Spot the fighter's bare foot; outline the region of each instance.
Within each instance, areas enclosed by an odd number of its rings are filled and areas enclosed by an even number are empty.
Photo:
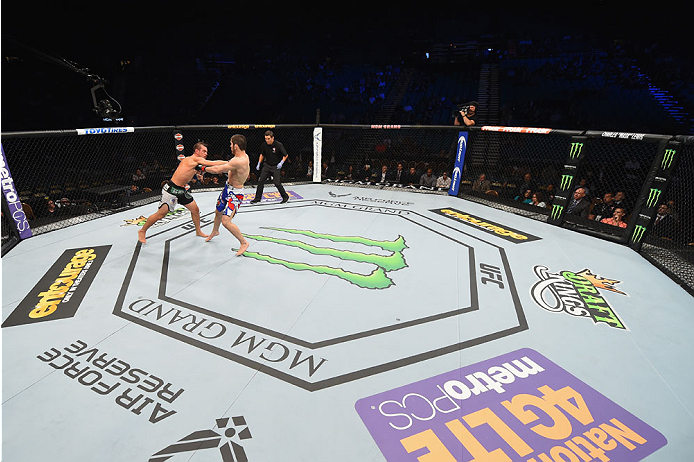
[[[201,237],[208,238],[209,236],[201,231],[197,231],[199,232],[196,232],[196,236]]]
[[[215,236],[219,235],[219,232],[217,231],[212,231],[208,237],[204,240],[207,242],[208,242]]]
[[[249,243],[247,242],[240,246],[236,254],[236,256],[239,256],[243,254],[248,248],[249,247]]]
[[[142,229],[138,231],[138,239],[140,243],[144,244],[146,243],[146,239],[145,234],[146,234],[145,230],[142,230]]]

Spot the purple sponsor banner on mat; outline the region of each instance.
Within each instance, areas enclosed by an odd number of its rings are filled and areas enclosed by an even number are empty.
[[[261,198],[261,202],[278,202],[282,200],[282,198],[279,192],[264,192]],[[289,196],[289,200],[303,199],[303,197],[294,191],[288,190],[287,195]],[[255,198],[255,193],[245,193],[242,203],[246,204]]]
[[[639,461],[667,444],[666,438],[655,429],[532,349],[521,349],[485,361],[358,400],[355,408],[388,462],[420,461],[425,462],[512,461],[535,462],[570,461]]]
[[[0,150],[2,153],[0,160],[0,177],[2,190],[4,195],[12,217],[12,221],[19,235],[20,239],[25,239],[33,235],[27,218],[25,214],[9,168],[3,147],[0,144]]]

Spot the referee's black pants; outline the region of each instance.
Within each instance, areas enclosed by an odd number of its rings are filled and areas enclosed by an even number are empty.
[[[263,163],[255,196],[254,201],[260,201],[262,197],[265,182],[266,182],[269,176],[272,176],[273,182],[277,189],[283,199],[288,199],[288,195],[285,190],[281,183],[281,170],[275,166],[270,166],[265,163]]]

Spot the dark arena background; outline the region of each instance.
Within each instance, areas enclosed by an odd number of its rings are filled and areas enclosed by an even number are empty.
[[[369,5],[358,14],[283,7],[141,5],[125,0],[108,12],[81,5],[29,4],[3,8],[2,53],[2,461],[422,461],[694,461],[694,399],[691,391],[694,313],[694,75],[689,26],[674,6],[619,8],[601,0],[565,8],[505,2],[396,14],[400,6]],[[147,243],[138,242],[138,231],[158,207],[164,185],[199,140],[208,144],[209,160],[230,160],[231,135],[245,135],[251,168],[234,221],[251,246],[237,257],[238,241],[223,228],[210,242],[197,236],[189,210],[179,205],[147,231]],[[215,206],[227,175],[199,173],[187,185],[199,208],[202,233],[211,233]],[[256,166],[268,129],[289,153],[278,174],[289,201],[269,179],[260,198]],[[455,116],[472,104],[477,106],[471,126]]]

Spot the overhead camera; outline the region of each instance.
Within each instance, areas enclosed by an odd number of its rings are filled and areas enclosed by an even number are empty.
[[[94,81],[95,85],[91,89],[92,101],[94,106],[93,110],[100,118],[116,119],[120,114],[122,110],[120,104],[107,93],[105,89],[104,81],[100,79]],[[114,106],[113,103],[117,104],[117,110]],[[97,97],[97,91],[99,94]]]

